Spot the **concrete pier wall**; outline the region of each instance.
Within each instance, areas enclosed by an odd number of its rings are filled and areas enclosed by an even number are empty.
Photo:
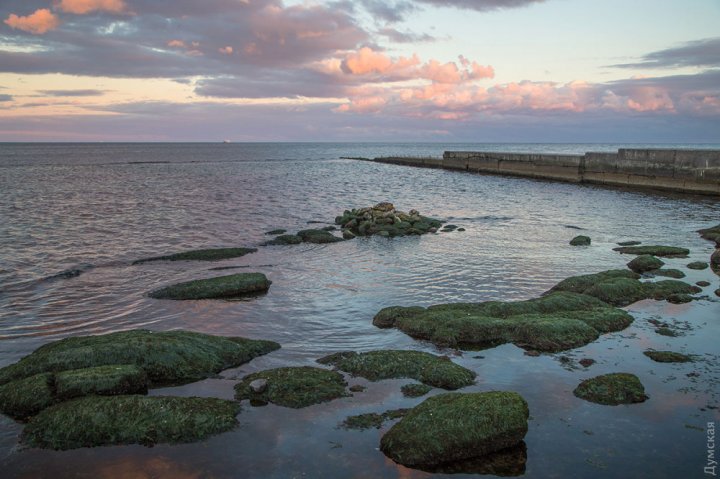
[[[720,150],[621,149],[616,153],[588,153],[581,155],[529,154],[485,152],[447,151],[442,158],[399,157],[377,158],[373,161],[400,165],[457,170],[471,172],[518,176],[561,181],[631,187],[650,188],[720,196]]]

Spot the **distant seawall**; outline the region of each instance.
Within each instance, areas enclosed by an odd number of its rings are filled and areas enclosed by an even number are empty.
[[[388,157],[374,158],[375,162],[417,167],[438,168],[467,172],[517,176],[560,181],[618,186],[652,188],[682,192],[720,196],[720,150],[619,149],[617,153],[598,153],[590,152],[582,155],[531,154],[459,151],[446,151],[442,158],[420,157]]]

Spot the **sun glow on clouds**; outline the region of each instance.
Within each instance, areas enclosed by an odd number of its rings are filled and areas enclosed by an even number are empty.
[[[125,13],[127,10],[127,6],[123,0],[61,0],[55,4],[57,9],[64,12],[73,14],[82,15],[97,11],[103,11],[113,13]]]
[[[59,18],[48,9],[38,9],[32,14],[25,16],[19,16],[15,14],[10,14],[4,22],[12,28],[28,32],[33,34],[40,35],[57,28],[60,24]]]

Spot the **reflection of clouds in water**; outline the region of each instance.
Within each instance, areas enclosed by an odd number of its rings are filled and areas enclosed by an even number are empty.
[[[178,463],[177,460],[161,456],[153,457],[145,459],[132,456],[127,456],[119,461],[115,461],[111,464],[103,465],[92,475],[98,479],[202,479],[207,477],[204,472],[188,466]]]

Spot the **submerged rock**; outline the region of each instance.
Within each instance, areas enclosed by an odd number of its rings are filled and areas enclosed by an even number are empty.
[[[273,235],[273,236],[277,235],[281,235],[287,232],[287,230],[285,229],[273,229],[275,230],[271,230],[264,233],[266,235]]]
[[[575,246],[589,246],[591,243],[591,238],[587,236],[580,235],[575,237],[569,242],[570,245]]]
[[[529,412],[526,401],[515,392],[492,392],[464,394],[450,393],[431,397],[413,409],[383,436],[380,447],[385,454],[397,463],[410,467],[432,467],[485,456],[518,445],[527,433]]]
[[[666,300],[677,295],[688,295],[701,292],[700,288],[681,281],[669,280],[654,282],[640,282],[638,274],[625,270],[611,270],[598,273],[578,276],[565,279],[553,287],[548,293],[563,291],[579,293],[595,297],[608,304],[620,307],[645,299]]]
[[[271,245],[292,245],[299,244],[303,242],[302,238],[296,235],[286,234],[278,236],[274,239],[263,244],[264,246]]]
[[[697,262],[692,262],[687,265],[687,268],[695,270],[704,270],[708,268],[709,266],[708,262],[695,261]]]
[[[343,239],[335,236],[325,229],[309,229],[300,231],[296,234],[302,239],[303,242],[318,244],[323,244],[339,242],[344,241]]]
[[[657,351],[651,350],[649,351],[645,351],[643,354],[648,357],[654,361],[664,363],[673,363],[692,362],[692,358],[689,356],[684,354],[668,351]]]
[[[707,281],[699,281],[695,283],[695,284],[700,287],[706,287],[711,285],[711,283]]]
[[[398,307],[385,308],[376,315],[372,323],[379,327],[396,327],[414,338],[428,340],[440,346],[492,347],[507,343],[513,343],[526,349],[547,352],[555,352],[582,346],[596,340],[600,334],[624,329],[634,320],[629,314],[590,296],[568,292],[558,292],[527,301],[442,304],[427,308],[413,307],[406,308]]]
[[[240,257],[257,251],[257,248],[219,248],[215,249],[202,249],[161,256],[146,258],[137,260],[132,263],[134,265],[156,261],[215,261]]]
[[[153,291],[148,295],[152,298],[159,299],[186,300],[237,298],[244,296],[267,292],[271,283],[263,273],[240,273],[231,275],[191,281],[173,285]]]
[[[412,378],[430,386],[453,390],[473,384],[475,377],[474,372],[452,362],[449,358],[437,356],[428,353],[415,351],[382,350],[363,353],[349,352],[337,353],[322,358],[317,361],[322,364],[333,365],[342,371],[374,381],[397,378]]]
[[[231,367],[237,367],[255,358],[280,348],[279,344],[270,341],[254,340],[237,337],[223,337],[185,331],[156,332],[145,330],[132,330],[94,336],[71,337],[44,345],[16,363],[0,369],[0,385],[42,373],[52,373],[104,366],[134,365],[144,371],[153,386],[179,385],[203,379]],[[97,371],[90,372],[82,378],[90,379]],[[86,384],[82,388],[91,387]]]
[[[386,421],[398,419],[405,416],[410,410],[408,409],[397,409],[395,410],[388,410],[381,414],[375,413],[370,413],[352,416],[347,417],[340,426],[345,429],[364,430],[373,428],[380,429]]]
[[[672,277],[670,278],[680,279],[686,277],[685,273],[679,270],[675,269],[666,269],[665,268],[651,271],[648,272],[648,274],[655,276]]]
[[[618,242],[617,245],[622,246],[635,246],[643,244],[639,241],[626,241],[624,242]]]
[[[390,203],[384,202],[371,207],[344,211],[342,216],[336,217],[335,223],[341,226],[348,235],[361,236],[369,236],[376,235],[390,237],[412,235],[420,235],[436,231],[443,223],[438,220],[420,215],[415,209],[407,213],[398,210]]]
[[[433,388],[424,384],[408,384],[401,387],[401,391],[405,397],[415,398],[423,396],[430,392]]]
[[[582,399],[592,402],[605,405],[610,405],[629,404],[643,402],[648,399],[643,386],[639,379],[635,375],[627,373],[612,373],[595,377],[581,382],[579,386],[574,390],[574,395]]]
[[[309,367],[286,367],[257,372],[244,377],[241,383],[235,385],[235,396],[237,400],[249,399],[253,402],[260,404],[270,402],[277,405],[292,408],[302,408],[349,395],[345,390],[347,384],[341,374],[324,369]],[[257,392],[252,389],[251,385],[260,379],[266,381],[266,389]]]
[[[680,335],[674,330],[668,327],[664,326],[656,329],[655,332],[660,335],[670,337],[676,337]]]
[[[23,432],[22,440],[30,446],[60,450],[110,445],[133,444],[153,445],[160,443],[178,443],[198,441],[233,428],[237,425],[236,415],[240,412],[240,405],[234,402],[213,398],[178,397],[112,396],[89,396],[55,405],[41,412],[30,421]]]
[[[715,241],[716,243],[720,243],[720,223],[719,225],[706,229],[702,229],[697,231],[701,236],[703,238],[710,241]]]
[[[654,270],[660,269],[665,263],[654,256],[645,254],[638,256],[632,260],[627,264],[628,268],[634,272],[640,274]]]
[[[649,246],[635,246],[614,248],[613,250],[624,254],[641,255],[645,255],[645,254],[659,257],[678,258],[683,258],[688,256],[690,252],[688,249],[684,248],[668,246],[653,245]]]

